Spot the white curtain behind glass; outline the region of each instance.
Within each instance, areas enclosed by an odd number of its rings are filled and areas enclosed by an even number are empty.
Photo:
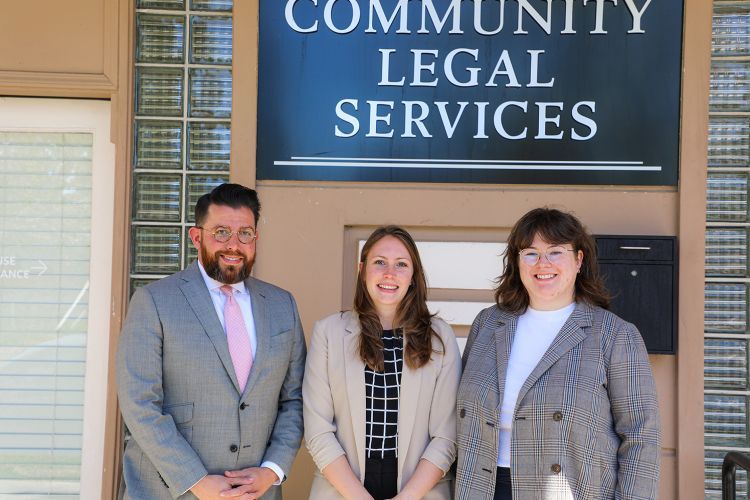
[[[93,133],[0,132],[0,494],[18,494],[25,497],[79,498],[81,469],[91,229]]]

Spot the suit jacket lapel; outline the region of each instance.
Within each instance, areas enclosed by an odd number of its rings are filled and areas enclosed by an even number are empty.
[[[220,322],[204,280],[201,274],[196,261],[184,270],[182,277],[185,282],[180,288],[213,345],[224,367],[238,392],[239,388],[225,333]]]
[[[265,363],[272,362],[269,358],[270,342],[270,320],[266,298],[258,289],[255,285],[254,278],[250,277],[245,282],[246,288],[250,295],[251,299],[251,304],[255,329],[257,344],[253,363],[243,396],[243,400],[250,392],[258,380],[263,367]]]
[[[359,472],[363,477],[365,468],[365,436],[366,430],[365,417],[365,387],[364,376],[365,364],[361,359],[358,352],[360,327],[358,318],[356,314],[351,313],[344,338],[344,360],[347,392],[350,408],[350,414],[352,421],[352,428],[354,432],[357,457],[359,464]]]
[[[517,316],[508,314],[504,314],[504,311],[500,311],[500,316],[494,332],[497,369],[495,373],[497,374],[498,396],[498,401],[488,401],[488,403],[493,404],[498,412],[503,400],[505,380],[512,345],[517,323]]]
[[[422,378],[425,376],[426,368],[414,370],[408,367],[404,358],[402,369],[399,400],[398,429],[398,470],[402,472],[417,414],[419,410],[418,405],[419,395],[422,383]],[[402,488],[402,475],[398,474],[398,490]]]
[[[517,402],[520,402],[528,391],[551,366],[571,349],[584,340],[587,334],[585,328],[590,327],[592,323],[592,315],[590,306],[579,302],[540,361],[526,380],[518,394]]]

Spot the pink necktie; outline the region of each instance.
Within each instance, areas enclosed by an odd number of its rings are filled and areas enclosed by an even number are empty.
[[[224,321],[229,350],[240,387],[240,392],[244,392],[252,364],[252,349],[247,330],[241,310],[233,295],[235,291],[230,285],[224,285],[219,289],[225,294],[226,298],[224,309]]]

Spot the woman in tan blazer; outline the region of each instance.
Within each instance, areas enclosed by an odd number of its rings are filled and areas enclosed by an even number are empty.
[[[303,385],[303,397],[306,444],[317,466],[310,495],[310,499],[450,499],[452,494],[452,477],[448,474],[456,452],[455,405],[461,362],[454,334],[447,324],[429,313],[426,303],[427,285],[415,243],[407,231],[395,226],[385,226],[374,231],[362,249],[353,310],[334,314],[315,323],[310,344]]]

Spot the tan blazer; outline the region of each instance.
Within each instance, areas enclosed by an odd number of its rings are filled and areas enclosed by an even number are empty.
[[[305,443],[320,471],[341,455],[345,455],[355,475],[363,482],[365,470],[365,397],[364,364],[357,353],[360,327],[357,315],[351,312],[334,314],[315,323],[309,349],[303,383],[303,396]],[[417,370],[410,369],[404,362],[401,381],[398,452],[398,491],[408,482],[422,457],[447,473],[455,458],[456,450],[455,402],[461,367],[460,355],[452,329],[441,319],[433,319],[432,326],[445,344],[445,353],[435,353],[428,364]],[[338,499],[343,498],[320,472],[316,471],[309,498],[315,500]],[[423,498],[435,500],[452,498],[452,476],[448,474]],[[434,339],[435,349],[440,350],[439,343]]]

